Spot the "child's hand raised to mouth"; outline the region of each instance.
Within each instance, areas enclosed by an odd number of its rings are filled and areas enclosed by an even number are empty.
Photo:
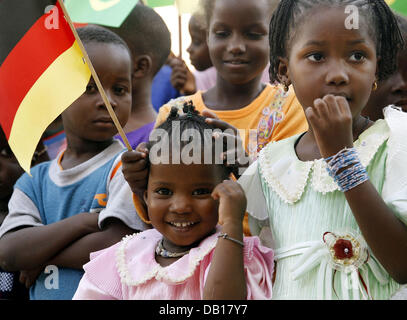
[[[327,95],[320,99],[316,99],[313,106],[306,109],[305,112],[307,118],[312,128],[319,149],[322,157],[326,158],[335,154],[346,147],[350,148],[353,147],[352,122],[352,116],[347,99],[341,96]]]

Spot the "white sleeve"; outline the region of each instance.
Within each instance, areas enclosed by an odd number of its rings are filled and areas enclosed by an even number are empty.
[[[390,129],[390,136],[388,142],[388,153],[386,163],[385,179],[382,192],[382,196],[387,205],[391,208],[402,222],[407,225],[407,114],[397,109],[390,107],[384,109],[385,119],[387,122]]]
[[[268,219],[268,214],[266,200],[262,189],[261,180],[258,168],[258,161],[255,161],[244,173],[237,181],[242,187],[244,189],[247,200],[247,211],[249,215],[259,220],[263,220]]]
[[[113,217],[120,220],[129,227],[135,230],[141,231],[149,228],[149,226],[142,221],[136,211],[133,200],[133,195],[131,190],[123,175],[121,165],[112,179],[108,183],[107,194],[108,192],[108,201],[105,209],[100,211],[98,224],[101,229],[103,222],[108,218]],[[120,155],[112,167],[113,169],[120,160],[121,156]]]
[[[38,209],[31,199],[23,192],[19,189],[15,188],[9,202],[9,212],[0,228],[0,238],[9,231],[18,227],[27,226],[33,227],[36,226],[42,226],[43,224]]]

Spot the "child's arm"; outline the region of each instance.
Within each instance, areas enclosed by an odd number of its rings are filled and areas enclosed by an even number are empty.
[[[103,229],[96,232],[90,233],[79,239],[64,249],[51,259],[44,265],[56,265],[62,267],[77,269],[82,269],[83,265],[89,261],[90,257],[89,258],[90,253],[104,249],[113,245],[120,241],[127,235],[135,233],[137,231],[130,228],[120,220],[115,218],[108,218],[105,223]]]
[[[25,284],[27,288],[31,287],[35,282],[40,273],[49,265],[55,265],[59,267],[77,269],[82,270],[84,264],[90,261],[90,253],[104,249],[113,245],[120,241],[126,235],[136,232],[119,220],[114,218],[109,218],[106,221],[102,230],[90,233],[77,240],[64,249],[63,249],[48,261],[33,269],[21,271],[20,278],[20,282]]]
[[[47,263],[54,264],[58,266],[81,269],[83,265],[89,261],[89,253],[97,251],[106,248],[118,242],[125,236],[147,228],[147,225],[143,224],[138,215],[134,207],[131,190],[124,178],[121,170],[117,170],[113,178],[109,180],[108,189],[108,199],[105,207],[99,214],[99,229],[80,238],[60,252]]]
[[[400,221],[386,204],[373,185],[369,180],[346,192],[345,196],[364,237],[372,251],[393,279],[400,283],[407,283],[407,227]],[[352,116],[346,99],[342,97],[327,96],[322,99],[319,99],[314,102],[314,106],[307,109],[306,114],[315,136],[321,155],[326,158],[337,153],[345,147],[353,147],[352,122]]]
[[[21,229],[8,231],[0,240],[0,265],[4,270],[11,271],[28,270],[36,268],[42,265],[53,257],[71,243],[85,235],[99,230],[98,223],[98,214],[94,213],[81,213],[76,215],[49,225],[30,227],[24,227]]]
[[[219,238],[214,252],[204,289],[203,298],[213,300],[242,300],[247,298],[247,290],[243,259],[243,246],[229,239]],[[243,190],[237,182],[226,180],[215,188],[212,195],[215,200],[219,199],[219,220],[222,226],[221,233],[225,234],[229,237],[237,240],[243,243],[243,233],[242,222],[246,207],[246,198]]]

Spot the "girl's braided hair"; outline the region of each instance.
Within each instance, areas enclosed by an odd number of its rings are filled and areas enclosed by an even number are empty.
[[[181,133],[188,129],[196,129],[200,133],[202,138],[204,137],[204,129],[212,129],[214,128],[205,122],[205,118],[200,115],[191,101],[189,101],[184,103],[182,110],[183,114],[179,115],[179,109],[176,107],[172,107],[166,121],[156,128],[165,130],[170,137],[172,135],[173,127],[173,122],[178,120],[179,124],[180,132]]]
[[[204,150],[211,146],[214,157],[220,156],[219,152],[223,152],[227,150],[227,145],[225,141],[223,143],[222,150],[214,150],[214,143],[212,143],[212,134],[216,128],[206,122],[204,117],[200,115],[191,101],[188,102],[184,103],[182,110],[184,114],[179,114],[180,109],[176,107],[172,107],[166,120],[154,130],[160,129],[166,132],[168,141],[171,145],[172,137],[175,133],[178,137],[182,137],[183,133],[188,130],[194,130],[197,135],[191,136],[186,140],[181,139],[180,144],[180,150],[187,145],[194,143],[199,143],[203,151]],[[221,164],[225,171],[225,179],[236,170],[236,166],[228,166]],[[147,144],[147,148],[150,149],[158,142],[150,139],[149,143]],[[193,140],[197,138],[201,140],[199,141]],[[174,121],[176,124],[174,127]]]
[[[388,77],[396,71],[397,67],[397,53],[403,46],[403,40],[395,17],[392,11],[384,0],[282,0],[273,15],[270,24],[269,40],[270,44],[270,78],[271,82],[278,81],[278,69],[281,57],[287,57],[291,41],[295,35],[295,29],[298,29],[308,11],[317,7],[335,6],[340,7],[350,5],[354,5],[363,12],[368,21],[369,32],[376,42],[377,48],[377,54],[380,59],[378,63],[378,79],[382,80]]]

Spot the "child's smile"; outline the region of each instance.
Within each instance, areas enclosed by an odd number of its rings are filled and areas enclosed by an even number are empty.
[[[186,165],[182,164],[176,165],[173,164],[169,165],[160,164],[151,166],[147,190],[145,194],[145,198],[148,208],[148,212],[149,218],[152,224],[164,237],[164,248],[173,252],[182,252],[189,248],[212,232],[216,227],[218,219],[218,202],[213,199],[211,194],[217,184],[221,183],[224,174],[216,165],[200,165],[196,164]]]
[[[344,27],[347,16],[344,12],[344,8],[318,8],[309,15],[299,31],[294,36],[295,40],[291,40],[292,45],[285,67],[280,66],[283,75],[287,76],[293,85],[298,99],[304,108],[311,106],[317,98],[322,98],[329,94],[345,97],[350,106],[353,117],[357,116],[365,106],[371,93],[373,85],[376,79],[377,60],[375,43],[369,34],[365,19],[360,16],[360,28],[349,30]]]
[[[209,28],[209,32],[208,45],[211,58],[214,65],[223,78],[227,79],[235,83],[248,82],[260,74],[267,64],[269,56],[268,33],[268,26],[270,15],[269,10],[264,10],[265,6],[265,1],[261,0],[252,1],[230,0],[225,1],[216,1]]]

